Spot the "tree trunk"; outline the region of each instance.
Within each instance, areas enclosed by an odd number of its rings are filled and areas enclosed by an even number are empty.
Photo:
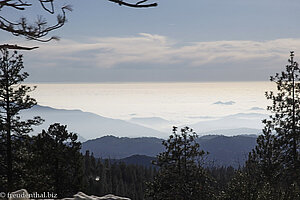
[[[8,183],[7,188],[8,192],[12,192],[12,180],[13,175],[12,164],[12,149],[11,130],[11,117],[10,110],[9,91],[9,84],[8,65],[6,62],[5,81],[6,86],[5,84],[6,95],[5,99],[6,103],[6,125],[7,143],[7,179]],[[5,59],[7,60],[6,57]]]

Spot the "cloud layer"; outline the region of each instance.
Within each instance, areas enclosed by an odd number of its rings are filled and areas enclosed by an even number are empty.
[[[300,52],[300,38],[296,39],[281,39],[266,41],[218,41],[204,42],[182,43],[173,40],[165,36],[145,33],[141,33],[131,37],[114,37],[92,38],[80,41],[68,40],[63,40],[57,43],[51,43],[41,46],[39,50],[27,54],[31,68],[51,68],[78,69],[82,68],[86,69],[101,70],[132,68],[136,70],[142,70],[146,68],[152,67],[159,71],[167,69],[175,71],[185,69],[197,69],[199,73],[203,73],[198,70],[209,70],[210,74],[226,72],[228,75],[233,74],[237,71],[252,71],[252,73],[264,73],[264,70],[268,71],[275,71],[272,69],[281,69],[285,63],[289,55],[289,50],[294,50],[297,57],[297,52]]]
[[[290,50],[300,50],[300,39],[282,39],[267,41],[224,41],[198,42],[181,44],[163,36],[144,33],[138,35],[133,37],[117,37],[97,38],[89,39],[89,41],[82,42],[69,40],[64,40],[55,44],[52,43],[42,46],[39,51],[40,59],[46,59],[53,55],[56,60],[75,61],[79,61],[84,62],[88,61],[99,67],[112,67],[119,64],[126,63],[147,63],[147,62],[164,64],[181,63],[186,63],[192,66],[201,66],[210,63],[244,61],[256,59],[285,59]]]

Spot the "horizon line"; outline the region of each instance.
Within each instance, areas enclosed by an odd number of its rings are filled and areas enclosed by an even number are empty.
[[[246,81],[238,80],[234,80],[230,81],[101,81],[97,82],[79,81],[78,82],[72,81],[28,81],[24,81],[24,84],[165,84],[172,83],[176,84],[180,83],[184,84],[185,83],[255,83],[253,82],[262,83],[272,83],[271,81],[267,80],[268,81],[256,80],[244,80]]]

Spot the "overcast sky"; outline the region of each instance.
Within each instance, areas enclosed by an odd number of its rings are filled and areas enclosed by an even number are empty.
[[[39,49],[29,52],[24,52],[24,61],[26,70],[30,73],[30,82],[93,82],[180,81],[267,81],[270,76],[283,69],[287,62],[290,50],[295,50],[297,61],[300,56],[300,4],[299,0],[158,0],[159,6],[155,8],[143,9],[134,9],[116,5],[103,0],[68,0],[65,4],[72,4],[74,11],[68,14],[68,23],[62,28],[52,34],[62,37],[60,41],[45,43],[29,42],[0,31],[1,43],[16,43],[29,46],[38,45]],[[0,12],[11,16],[11,12],[5,10]],[[29,16],[34,16],[32,11]]]

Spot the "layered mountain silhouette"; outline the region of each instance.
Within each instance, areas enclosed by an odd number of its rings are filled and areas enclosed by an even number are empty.
[[[68,130],[79,134],[79,138],[82,143],[82,153],[88,150],[93,153],[95,157],[118,159],[125,159],[126,162],[147,163],[159,153],[165,150],[161,138],[167,138],[169,133],[162,132],[148,127],[155,124],[169,124],[171,127],[171,123],[161,118],[133,118],[130,122],[122,120],[103,117],[93,113],[76,110],[55,109],[50,107],[37,105],[32,108],[21,113],[22,118],[31,118],[34,116],[41,116],[45,121],[42,125],[35,128],[35,133],[39,133],[43,129],[47,129],[51,123],[60,123],[68,126]],[[200,137],[198,141],[202,149],[209,152],[208,161],[215,165],[228,165],[237,166],[243,164],[248,154],[255,145],[256,141],[256,137],[260,132],[259,127],[255,128],[248,128],[260,123],[260,119],[267,117],[265,115],[253,113],[241,113],[235,115],[227,116],[219,119],[200,122],[189,126],[200,134],[205,136]],[[220,135],[239,135],[229,137]],[[210,130],[213,126],[217,130]],[[114,136],[104,136],[106,135],[116,135]],[[91,139],[85,142],[83,142],[87,139]]]
[[[241,132],[236,133],[236,131],[232,132],[225,133],[225,132],[222,134],[234,135],[238,135],[246,133],[247,134],[259,134],[264,125],[263,126],[262,120],[268,118],[268,115],[264,114],[256,113],[237,113],[239,114],[235,114],[222,117],[218,119],[202,121],[194,124],[188,125],[191,127],[198,133],[209,132],[232,129],[237,129],[240,131],[243,129],[245,130]],[[258,130],[254,132],[253,131],[254,129]],[[248,131],[251,130],[250,132]]]
[[[92,152],[95,157],[102,158],[119,159],[123,160],[127,163],[135,164],[144,163],[146,166],[156,155],[165,150],[162,144],[162,139],[151,137],[153,138],[142,137],[144,138],[131,138],[125,137],[105,136],[97,139],[85,141],[82,145],[82,153],[88,150],[88,151]],[[211,135],[199,137],[198,142],[202,150],[209,152],[207,159],[207,165],[222,166],[232,166],[237,167],[244,164],[249,152],[256,146],[256,138],[253,134],[249,136],[245,135],[228,137],[229,136]]]
[[[42,125],[34,128],[34,132],[39,133],[43,129],[47,129],[50,124],[56,123],[60,123],[66,125],[68,130],[76,133],[81,136],[81,140],[97,138],[102,136],[111,134],[119,136],[136,137],[146,136],[165,137],[167,134],[156,130],[122,120],[103,117],[93,113],[88,112],[84,112],[80,110],[73,110],[57,109],[45,106],[36,105],[32,109],[26,110],[21,113],[21,116],[26,119],[35,116],[39,116],[46,120]]]
[[[87,139],[92,139],[107,135],[114,135],[120,137],[150,137],[167,138],[171,131],[172,127],[177,123],[157,117],[149,117],[141,118],[135,117],[128,121],[104,117],[96,114],[79,110],[75,110],[57,109],[45,106],[36,105],[31,109],[20,112],[23,118],[31,118],[34,116],[40,116],[46,121],[40,126],[34,128],[36,134],[43,129],[47,129],[51,123],[60,123],[68,126],[68,130],[76,133],[80,135],[80,141],[84,141]],[[261,120],[268,117],[266,115],[255,113],[238,113],[240,114],[231,115],[203,121],[189,125],[188,126],[192,128],[200,135],[214,134],[232,136],[232,135],[251,134],[260,134],[262,126]]]
[[[156,138],[152,137],[145,137],[135,138],[123,137],[107,136],[87,141],[82,144],[82,150],[83,154],[86,150],[88,150],[93,153],[95,157],[102,158],[120,159],[123,158],[138,154],[141,155],[146,155],[152,157],[156,156],[160,152],[164,150],[162,143],[163,139]]]
[[[259,113],[239,113],[220,117],[210,118],[211,117],[204,118],[203,116],[199,116],[199,122],[187,125],[195,130],[199,135],[216,134],[231,136],[233,135],[252,134],[257,134],[261,133],[263,126],[262,120],[268,118],[268,115]],[[163,118],[155,117],[141,118],[135,117],[130,120],[130,122],[146,127],[155,129],[162,132],[170,133],[170,128],[176,124],[176,122],[169,121]],[[193,117],[194,121],[198,117]]]

